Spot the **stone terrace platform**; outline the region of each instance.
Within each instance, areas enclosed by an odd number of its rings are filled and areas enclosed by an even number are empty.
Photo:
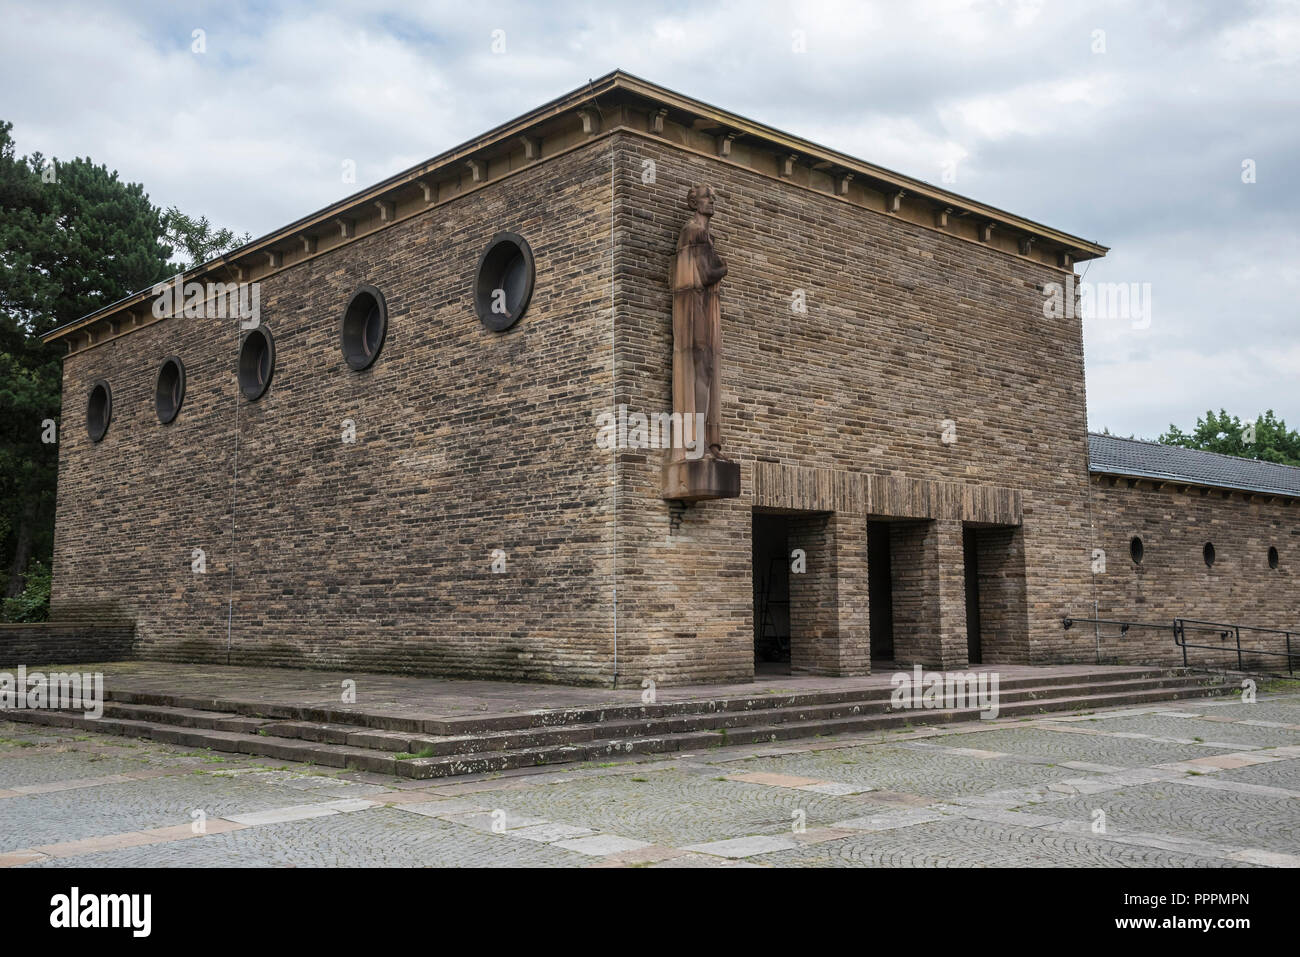
[[[618,690],[332,672],[134,662],[75,666],[76,670],[104,673],[104,712],[26,708],[6,713],[15,720],[58,727],[92,730],[188,746],[420,779],[504,771],[535,766],[687,751],[1007,716],[1034,716],[1053,711],[1112,708],[1223,694],[1232,689],[1224,681],[1175,669],[1128,667],[981,668],[998,674],[997,695],[991,685],[943,700],[893,702],[892,669],[860,679],[772,676],[751,683],[658,689],[653,697],[637,689]]]
[[[326,671],[145,661],[50,666],[46,669],[102,673],[109,696],[138,695],[210,700],[217,710],[241,710],[262,705],[275,709],[313,709],[428,721],[474,718],[482,719],[547,711],[640,706],[643,692],[640,688],[608,689],[532,683],[448,679],[339,671]],[[655,688],[655,700],[660,704],[713,702],[722,699],[829,693],[889,693],[894,667],[889,670],[858,678],[776,675],[761,675],[754,682],[663,687]],[[976,665],[962,671],[997,673],[1003,685],[1027,679],[1050,686],[1062,679],[1117,679],[1134,674],[1135,667],[1091,665],[1030,666],[1020,665]],[[356,704],[342,703],[343,681],[355,681]],[[898,666],[898,670],[912,671],[910,666]]]

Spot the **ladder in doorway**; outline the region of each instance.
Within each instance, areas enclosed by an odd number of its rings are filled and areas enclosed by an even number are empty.
[[[755,584],[758,612],[755,623],[755,650],[764,661],[790,661],[790,636],[788,632],[789,614],[789,600],[773,598],[773,582],[778,568],[783,566],[784,559],[778,556],[770,559],[768,570]],[[787,627],[784,634],[778,629],[773,609],[782,606],[786,608],[785,620]]]

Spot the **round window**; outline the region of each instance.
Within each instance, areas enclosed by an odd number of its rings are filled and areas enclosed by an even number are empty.
[[[241,346],[238,361],[238,381],[241,392],[251,401],[259,399],[263,395],[270,383],[274,370],[275,360],[273,339],[268,328],[264,325],[259,325],[247,334]]]
[[[1216,560],[1215,546],[1211,543],[1206,543],[1203,548],[1203,558],[1207,567],[1212,567]]]
[[[155,407],[159,421],[164,424],[172,422],[178,413],[184,399],[186,382],[183,364],[177,357],[169,357],[163,361],[158,373],[155,391]]]
[[[535,264],[531,248],[521,236],[511,233],[500,233],[492,239],[480,258],[474,285],[474,297],[476,312],[482,323],[491,331],[503,331],[516,323],[525,313],[533,291],[535,275]]]
[[[1270,546],[1267,553],[1268,566],[1272,569],[1277,569],[1279,566],[1279,553],[1277,548],[1273,546]]]
[[[355,292],[346,309],[341,324],[341,348],[346,362],[351,369],[358,371],[365,369],[376,360],[385,338],[387,317],[384,297],[377,288],[364,284]]]
[[[1130,554],[1132,561],[1136,564],[1141,564],[1143,559],[1144,551],[1143,541],[1140,537],[1134,536],[1130,542]]]
[[[97,380],[92,383],[88,399],[87,412],[87,427],[89,436],[93,442],[99,442],[105,435],[110,423],[112,414],[112,401],[111,390],[106,380]]]

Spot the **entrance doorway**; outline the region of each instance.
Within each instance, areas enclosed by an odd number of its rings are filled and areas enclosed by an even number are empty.
[[[973,523],[963,527],[963,540],[968,656],[971,664],[1018,662],[1030,661],[1023,529],[1018,526],[1004,526]]]
[[[791,643],[791,615],[788,548],[788,518],[783,515],[754,513],[752,520],[752,564],[755,668],[770,671],[782,670],[788,672]]]
[[[869,521],[867,525],[868,547],[868,592],[870,656],[874,661],[893,661],[895,656],[893,629],[892,573],[891,560],[890,524],[884,521]]]
[[[982,636],[981,631],[978,544],[976,528],[964,527],[963,534],[966,628],[969,664],[982,664]]]

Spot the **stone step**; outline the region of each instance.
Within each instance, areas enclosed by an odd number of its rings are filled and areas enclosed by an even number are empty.
[[[173,725],[177,727],[249,733],[255,733],[261,728],[271,723],[271,719],[250,717],[225,712],[163,706],[121,704],[107,699],[103,710],[106,717],[134,720]]]
[[[951,710],[932,709],[748,727],[720,732],[691,732],[674,735],[596,740],[589,743],[418,758],[396,762],[399,775],[420,779],[477,773],[488,773],[534,766],[681,751],[699,750],[905,727],[957,723],[979,719],[979,712],[973,709]],[[1171,688],[1116,694],[1041,699],[1003,708],[999,716],[1110,708],[1217,695],[1230,691],[1232,686],[1200,687]]]
[[[254,701],[105,689],[108,703],[171,708],[203,715],[221,714],[320,725],[336,725],[348,729],[362,727],[377,730],[446,737],[508,731],[687,715],[760,711],[782,708],[888,701],[893,688],[886,686],[878,688],[804,692],[576,709],[551,709],[473,718],[427,719],[344,708],[323,708]],[[1153,667],[1091,672],[1055,677],[1027,676],[1000,680],[1002,693],[1034,688],[1046,691],[1125,680],[1162,679],[1187,675],[1184,669]]]
[[[179,727],[174,725],[114,718],[90,719],[79,713],[39,710],[5,712],[7,718],[32,723],[149,739],[184,747],[202,748],[231,753],[240,753],[332,767],[396,774],[398,761],[393,754],[369,749],[323,744],[254,733],[229,732],[212,729]]]
[[[91,719],[79,713],[36,710],[5,712],[15,720],[145,738],[176,745],[421,778],[498,771],[532,766],[768,742],[883,729],[977,720],[978,709],[923,709],[830,716],[835,709],[790,709],[764,712],[773,722],[714,728],[690,727],[691,717],[642,722],[643,730],[619,729],[624,734],[610,736],[611,723],[593,726],[605,734],[540,742],[519,734],[502,740],[486,734],[481,741],[498,744],[498,750],[464,750],[428,756],[397,759],[394,744],[416,745],[420,739],[398,734],[370,740],[353,736],[378,734],[366,728],[353,732],[347,740],[368,740],[368,747],[344,742],[313,741],[270,733],[274,723],[238,730],[220,729],[221,715],[211,716],[211,728],[116,716]],[[1163,686],[1136,688],[1149,682],[1108,682],[1093,686],[1091,694],[1069,693],[1071,688],[1057,688],[1057,696],[1039,697],[1023,694],[1020,701],[1001,701],[999,718],[1066,710],[1092,710],[1222,694],[1234,689],[1230,684],[1174,674]],[[159,716],[205,723],[213,713],[195,714],[191,711]],[[460,737],[457,748],[470,747],[468,739]],[[575,728],[543,729],[563,734]],[[694,717],[737,717],[724,715]]]
[[[428,736],[372,729],[357,725],[286,721],[228,715],[224,713],[162,706],[105,703],[105,716],[194,728],[255,733],[277,737],[393,752],[423,753],[439,756],[577,744],[601,738],[639,737],[727,729],[762,724],[824,720],[863,714],[882,714],[890,711],[890,699],[878,697],[872,700],[822,705],[595,722],[483,733],[476,735]],[[1161,677],[1100,682],[1068,686],[1044,685],[999,693],[1002,705],[1060,695],[1067,689],[1077,696],[1199,685],[1201,679],[1185,675]]]
[[[890,700],[884,700],[804,707],[790,707],[751,712],[722,713],[570,725],[552,728],[440,737],[427,737],[385,733],[382,739],[365,732],[346,737],[346,743],[356,746],[382,747],[390,740],[395,749],[413,753],[431,752],[431,756],[465,754],[582,743],[589,740],[671,735],[702,731],[712,733],[751,726],[832,720],[844,717],[891,713]],[[1118,694],[1167,688],[1202,688],[1201,684],[1193,678],[1176,677],[1135,681],[1091,684],[1070,689],[1072,697]],[[1035,688],[1001,693],[999,699],[1001,706],[1021,701],[1031,702],[1062,695],[1064,688]],[[294,730],[277,727],[270,732],[293,737]]]

